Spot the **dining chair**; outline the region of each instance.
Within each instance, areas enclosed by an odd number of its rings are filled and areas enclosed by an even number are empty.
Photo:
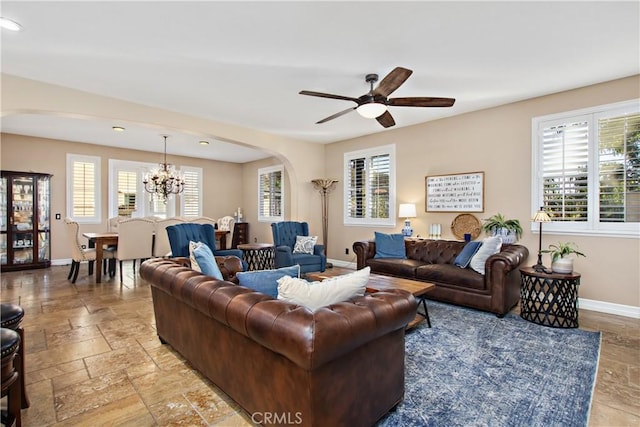
[[[123,282],[123,261],[133,260],[133,272],[135,276],[135,271],[136,259],[144,260],[153,257],[153,247],[154,221],[142,218],[130,218],[125,220],[120,221],[118,225],[118,239],[117,260],[119,261],[120,281]]]
[[[171,257],[171,247],[168,235],[165,227],[185,222],[185,220],[179,217],[173,217],[156,221],[155,222],[154,234],[153,257]]]
[[[235,223],[235,218],[231,216],[225,216],[218,219],[217,222],[217,229],[223,231],[230,231],[226,236],[226,248],[232,248],[232,244],[233,234]]]
[[[88,262],[88,274],[92,276],[93,272],[94,263],[96,259],[96,252],[95,248],[83,248],[80,239],[79,224],[75,221],[69,218],[65,218],[65,226],[69,243],[71,247],[72,263],[68,276],[68,280],[72,280],[72,284],[76,282],[81,262]],[[116,250],[105,250],[103,253],[103,258],[105,263],[110,259],[114,259],[116,255]]]

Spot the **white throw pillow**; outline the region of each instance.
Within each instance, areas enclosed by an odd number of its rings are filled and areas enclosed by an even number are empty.
[[[369,266],[365,268],[348,274],[326,279],[321,282],[309,282],[305,280],[286,276],[278,280],[278,299],[304,306],[314,311],[322,307],[335,303],[347,300],[353,297],[364,295],[370,272]]]
[[[481,246],[476,253],[472,258],[469,264],[469,267],[481,274],[485,275],[485,264],[487,259],[492,255],[497,253],[501,251],[502,240],[500,236],[495,236],[493,237],[489,237],[484,239]]]
[[[318,236],[296,236],[296,242],[292,253],[299,253],[314,254],[314,247],[317,241]]]

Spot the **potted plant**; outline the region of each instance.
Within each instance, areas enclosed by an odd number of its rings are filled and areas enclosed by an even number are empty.
[[[503,243],[514,243],[522,236],[523,230],[519,220],[515,219],[506,219],[500,212],[484,220],[484,223],[482,227],[485,232],[493,236],[501,236]]]
[[[549,249],[541,251],[544,253],[550,253],[552,262],[551,267],[553,272],[563,274],[569,274],[573,272],[573,264],[574,258],[569,255],[574,254],[577,256],[581,256],[586,257],[586,255],[578,250],[574,243],[568,242],[559,242],[557,245],[553,244],[549,245]]]

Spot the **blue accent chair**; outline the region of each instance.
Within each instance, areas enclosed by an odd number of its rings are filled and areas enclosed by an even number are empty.
[[[326,266],[326,256],[324,252],[324,245],[315,245],[313,254],[292,253],[296,242],[296,236],[309,236],[309,228],[307,222],[285,221],[271,224],[272,231],[275,248],[275,268],[285,267],[297,264],[300,265],[300,272],[303,273],[319,271],[324,271]]]
[[[217,250],[216,245],[214,226],[210,224],[188,223],[180,223],[166,227],[173,257],[189,257],[189,241],[200,241],[206,244],[211,250],[214,256],[235,256],[242,260],[244,270],[248,269],[246,263],[243,259],[243,253],[240,249]]]

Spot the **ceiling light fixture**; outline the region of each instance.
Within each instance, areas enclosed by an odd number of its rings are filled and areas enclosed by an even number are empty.
[[[118,132],[124,132],[125,130],[125,128],[121,126],[112,126],[112,130]]]
[[[177,171],[174,166],[166,162],[166,151],[167,135],[162,135],[164,139],[164,162],[159,164],[159,167],[143,175],[143,182],[145,190],[150,193],[157,195],[166,204],[168,198],[173,194],[179,194],[184,190],[185,182],[184,178],[181,172]]]
[[[368,118],[376,118],[378,117],[387,111],[387,106],[381,103],[375,102],[366,103],[361,105],[357,107],[356,111],[363,117]]]
[[[209,142],[205,140],[200,140],[199,143],[201,145],[209,145]]]
[[[0,17],[0,27],[8,30],[11,31],[17,32],[22,30],[22,26],[16,22],[10,19],[4,17]]]

